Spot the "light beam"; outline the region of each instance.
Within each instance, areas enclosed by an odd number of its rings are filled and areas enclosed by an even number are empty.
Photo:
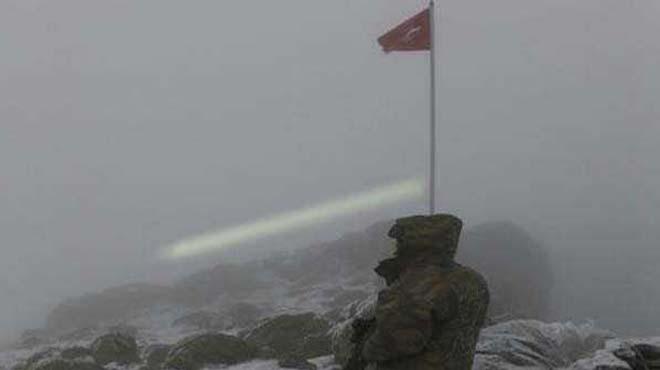
[[[267,237],[327,221],[359,211],[367,210],[376,208],[421,196],[424,192],[423,180],[418,179],[411,179],[378,188],[339,199],[261,219],[253,222],[195,236],[181,240],[163,249],[162,257],[166,259],[178,259],[207,253],[224,249],[230,246]]]

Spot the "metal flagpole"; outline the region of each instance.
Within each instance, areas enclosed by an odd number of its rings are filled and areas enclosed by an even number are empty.
[[[434,0],[430,0],[429,6],[430,36],[430,144],[429,148],[430,154],[429,189],[429,214],[432,215],[435,213],[435,172],[436,168],[435,164],[436,156],[436,73],[435,60],[436,44],[435,40],[436,36],[435,13],[435,4]]]

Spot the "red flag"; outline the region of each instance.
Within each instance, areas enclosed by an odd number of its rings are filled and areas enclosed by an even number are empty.
[[[409,51],[430,50],[431,43],[430,20],[430,12],[428,8],[418,14],[410,18],[382,36],[377,40],[387,54],[392,51]]]

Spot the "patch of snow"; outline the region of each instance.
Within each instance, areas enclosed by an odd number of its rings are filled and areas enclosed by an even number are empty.
[[[615,356],[609,350],[599,350],[590,358],[579,360],[566,369],[573,370],[583,370],[606,369],[618,369],[622,370],[631,369],[629,365]]]

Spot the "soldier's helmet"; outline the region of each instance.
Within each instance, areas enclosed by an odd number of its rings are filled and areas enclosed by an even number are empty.
[[[395,239],[397,243],[396,256],[409,256],[421,254],[428,255],[436,255],[451,259],[455,256],[462,227],[462,221],[456,216],[449,214],[439,214],[430,216],[413,216],[397,219],[395,223],[388,232],[388,236]]]

